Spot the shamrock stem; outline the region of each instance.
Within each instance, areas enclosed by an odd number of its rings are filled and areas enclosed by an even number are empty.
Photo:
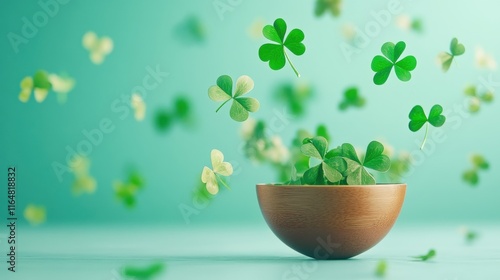
[[[231,98],[229,99],[224,102],[217,108],[216,113],[229,101],[231,100]]]
[[[286,58],[288,62],[297,76],[298,77],[300,78],[300,73],[298,72],[289,58],[285,49],[284,47],[283,50],[283,51]]]
[[[426,124],[426,129],[424,137],[424,139],[420,148],[420,150],[423,150],[424,146],[426,142],[428,133],[429,123]]]
[[[224,178],[222,178],[217,174],[215,174],[219,182],[221,182],[224,187],[225,187],[230,190],[231,190],[231,189],[223,179]]]

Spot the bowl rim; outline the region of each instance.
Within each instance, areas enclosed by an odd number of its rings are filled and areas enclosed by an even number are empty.
[[[257,186],[255,187],[283,187],[304,188],[374,188],[395,187],[399,187],[406,188],[408,184],[404,183],[378,183],[374,185],[290,185],[271,183],[260,183],[255,185]]]

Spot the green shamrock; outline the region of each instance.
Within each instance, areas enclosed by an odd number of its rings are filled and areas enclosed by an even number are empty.
[[[351,87],[347,89],[346,89],[344,93],[344,98],[339,105],[339,109],[343,111],[344,110],[348,109],[350,107],[356,107],[360,108],[364,106],[366,102],[365,98],[362,97],[359,93],[358,89],[355,87]]]
[[[114,184],[114,189],[116,198],[122,201],[127,208],[131,208],[135,207],[136,203],[136,196],[138,191],[144,188],[145,182],[143,177],[138,171],[134,170],[129,170],[127,181],[124,182],[120,181],[116,181]]]
[[[297,76],[300,77],[300,75],[290,60],[286,51],[285,47],[298,56],[303,55],[306,49],[305,46],[302,42],[304,39],[304,34],[302,30],[298,29],[293,29],[285,39],[285,36],[287,27],[286,23],[283,19],[279,18],[275,20],[273,25],[266,25],[263,29],[263,33],[264,37],[279,44],[266,43],[259,48],[259,58],[264,62],[269,61],[269,65],[271,69],[276,70],[282,69],[286,63],[285,58],[288,62]]]
[[[315,14],[317,17],[321,16],[327,11],[329,11],[333,16],[337,17],[339,16],[341,12],[342,0],[317,0],[316,3],[315,10]]]
[[[473,154],[470,158],[470,160],[473,166],[472,168],[463,172],[462,177],[463,180],[472,186],[477,186],[479,182],[479,171],[482,170],[488,170],[489,168],[489,162],[481,155],[477,154]]]
[[[319,159],[321,163],[307,170],[303,175],[303,179],[304,183],[313,185],[318,184],[325,184],[325,177],[328,182],[336,183],[343,179],[342,173],[346,171],[346,162],[338,155],[331,153],[327,154],[328,142],[325,138],[320,136],[304,139],[301,148],[303,154],[311,158]]]
[[[193,124],[192,107],[190,100],[183,96],[179,96],[174,99],[174,108],[170,109],[164,107],[157,110],[155,114],[154,122],[156,129],[160,132],[164,132],[168,130],[177,121],[185,125]]]
[[[314,93],[313,89],[307,84],[303,84],[295,85],[291,83],[284,83],[278,87],[275,94],[275,98],[286,103],[291,114],[298,117],[304,115],[306,110],[308,101],[313,97]]]
[[[471,113],[475,113],[479,111],[482,103],[490,103],[494,100],[494,96],[493,92],[489,91],[484,92],[480,94],[477,91],[477,87],[475,86],[469,85],[471,86],[467,86],[464,92],[466,96],[470,97],[469,104],[469,110]]]
[[[49,91],[52,87],[52,85],[49,79],[49,75],[46,71],[42,70],[38,70],[33,77],[28,76],[23,79],[20,84],[21,90],[19,96],[19,100],[24,103],[30,99],[31,93],[34,90],[34,96],[36,101],[40,103],[44,101]]]
[[[373,80],[376,85],[381,85],[386,82],[393,67],[398,78],[402,81],[408,81],[411,79],[411,75],[410,71],[414,70],[416,67],[417,61],[414,56],[408,56],[398,61],[398,60],[405,49],[407,45],[401,41],[395,45],[391,42],[387,42],[381,46],[381,50],[384,56],[378,55],[374,57],[371,64],[371,68],[375,73]]]
[[[368,146],[363,160],[360,160],[357,155],[355,148],[349,143],[344,143],[340,148],[341,155],[347,163],[347,168],[346,172],[347,178],[347,184],[352,185],[373,185],[376,183],[374,177],[365,169],[368,168],[382,172],[388,171],[391,165],[389,157],[383,153],[384,147],[382,144],[376,141],[371,141]]]
[[[199,44],[205,42],[207,35],[207,31],[205,25],[199,17],[192,15],[188,16],[174,27],[173,34],[180,42],[186,45],[195,44]]]
[[[217,84],[210,87],[208,91],[209,98],[215,101],[225,101],[217,108],[216,112],[228,102],[232,99],[233,100],[230,112],[230,117],[234,120],[240,122],[247,120],[249,116],[249,112],[255,112],[259,109],[260,105],[257,99],[246,97],[240,97],[251,91],[254,86],[254,81],[248,76],[244,75],[239,77],[236,82],[236,89],[233,97],[232,91],[233,83],[231,77],[222,74],[217,80]]]
[[[446,52],[442,52],[438,54],[438,59],[441,64],[443,72],[447,72],[448,71],[455,56],[459,56],[465,53],[465,48],[463,44],[458,43],[458,42],[457,38],[453,38],[451,41],[450,46],[450,53]]]
[[[436,104],[431,108],[428,119],[427,117],[422,107],[423,106],[418,105],[414,106],[409,114],[410,123],[409,121],[409,129],[413,132],[420,130],[423,126],[423,125],[427,123],[426,128],[424,139],[420,148],[423,149],[427,139],[429,123],[435,127],[440,127],[446,122],[446,117],[442,115],[443,110],[442,106]]]
[[[415,256],[412,258],[423,261],[427,261],[435,257],[436,255],[436,250],[432,249],[431,249],[426,253],[428,254],[423,255]]]

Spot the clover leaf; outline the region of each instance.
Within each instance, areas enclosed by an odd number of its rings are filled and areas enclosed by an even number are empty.
[[[206,166],[203,169],[201,177],[202,182],[206,184],[206,188],[209,193],[213,195],[217,194],[219,190],[219,182],[223,184],[226,188],[230,189],[228,185],[218,176],[229,176],[233,173],[233,169],[232,165],[228,162],[224,162],[224,156],[222,152],[214,148],[211,152],[211,157],[212,169]]]
[[[308,101],[313,97],[314,93],[313,89],[309,85],[305,84],[301,84],[295,85],[291,83],[285,83],[280,85],[276,91],[275,94],[276,99],[285,102],[291,114],[298,117],[304,115],[307,105]]]
[[[362,97],[359,93],[358,89],[355,87],[350,87],[345,90],[344,94],[344,98],[339,105],[339,109],[343,111],[344,110],[348,109],[350,107],[356,107],[360,108],[364,106],[366,102],[365,98]]]
[[[467,170],[462,173],[462,179],[466,182],[472,186],[477,186],[479,183],[479,171],[482,170],[488,170],[489,168],[489,162],[481,155],[477,154],[473,154],[470,158],[470,160],[473,166],[472,168]]]
[[[316,136],[316,137],[304,139],[301,148],[302,153],[306,156],[320,160],[322,162],[304,172],[303,179],[304,183],[309,184],[324,184],[331,181],[333,183],[338,182],[344,178],[342,174],[346,169],[346,162],[339,155],[335,156],[327,157],[328,142],[323,136]]]
[[[380,277],[385,277],[387,273],[387,266],[388,266],[386,261],[384,260],[380,260],[377,264],[375,271],[375,276]]]
[[[114,184],[115,197],[123,203],[126,207],[130,209],[136,207],[136,196],[139,191],[143,189],[145,185],[145,181],[142,175],[135,169],[130,169],[128,173],[127,179],[123,182],[124,181],[115,181]]]
[[[207,31],[205,25],[202,21],[198,16],[190,15],[185,18],[173,28],[173,35],[182,43],[186,45],[196,44],[200,44],[205,42],[207,35]]]
[[[459,56],[465,53],[465,48],[463,44],[458,43],[458,42],[457,38],[453,38],[451,41],[450,46],[450,53],[446,52],[442,52],[438,54],[438,60],[440,63],[443,71],[446,72],[448,71],[455,56]]]
[[[494,95],[492,91],[487,91],[480,94],[479,94],[476,86],[470,85],[465,88],[464,93],[464,94],[470,98],[469,101],[469,110],[471,113],[475,113],[479,111],[482,103],[490,103],[494,100]]]
[[[417,61],[414,56],[407,56],[400,60],[398,60],[405,49],[407,45],[401,41],[395,45],[391,42],[387,42],[381,46],[381,50],[384,56],[378,55],[374,57],[371,64],[371,68],[375,73],[373,80],[376,85],[380,85],[384,84],[387,80],[392,69],[394,67],[396,75],[398,79],[405,82],[411,80],[411,75],[410,71],[413,71],[416,67]]]
[[[415,256],[412,258],[422,261],[427,261],[435,257],[436,255],[436,250],[432,249],[431,249],[424,255]]]
[[[259,49],[259,58],[264,62],[269,62],[270,69],[276,70],[283,69],[287,60],[288,62],[297,76],[297,78],[301,76],[294,66],[289,57],[285,49],[286,48],[296,55],[299,56],[305,53],[306,48],[302,42],[304,39],[304,34],[302,30],[298,29],[294,29],[285,37],[287,26],[285,20],[279,18],[275,20],[273,25],[267,25],[264,27],[262,32],[265,38],[277,43],[278,44],[269,43],[262,45]]]
[[[189,125],[193,124],[193,115],[190,100],[185,97],[185,96],[181,95],[174,99],[174,104],[173,108],[169,108],[163,107],[157,110],[155,114],[154,120],[154,124],[158,132],[165,132],[171,128],[173,124],[178,122],[185,125]]]
[[[21,91],[19,95],[19,100],[24,103],[30,99],[31,93],[33,90],[35,99],[38,103],[42,102],[46,99],[48,92],[52,87],[52,85],[49,79],[49,75],[46,71],[42,70],[38,70],[32,77],[28,76],[23,79],[20,84]]]
[[[46,219],[46,209],[44,206],[40,205],[28,204],[25,209],[23,213],[24,217],[30,224],[35,226],[44,223]]]
[[[346,179],[347,184],[352,185],[374,185],[376,182],[372,174],[371,174],[365,169],[368,168],[382,172],[388,171],[391,165],[389,157],[383,153],[384,147],[379,141],[371,141],[368,146],[363,161],[358,157],[355,149],[351,144],[347,143],[342,144],[341,148],[340,148],[342,156],[345,160],[347,162]]]
[[[479,234],[475,231],[468,229],[466,229],[465,236],[466,241],[467,243],[471,243],[475,241],[479,236]]]
[[[231,77],[222,74],[217,80],[216,85],[211,86],[208,91],[209,98],[216,102],[223,101],[223,103],[217,108],[216,112],[218,112],[228,101],[233,100],[230,112],[230,117],[234,120],[240,122],[247,120],[249,116],[249,112],[255,112],[259,109],[260,105],[257,99],[248,97],[240,97],[251,91],[254,86],[254,81],[248,76],[244,75],[239,77],[236,82],[236,88],[233,96],[232,91],[233,83]]]
[[[90,160],[86,157],[80,155],[76,155],[71,161],[69,165],[71,171],[74,175],[75,179],[72,185],[72,191],[74,195],[79,195],[85,193],[94,193],[97,187],[97,183],[95,179],[91,176],[89,171],[90,169]]]
[[[315,14],[317,17],[321,16],[327,11],[329,11],[333,16],[337,17],[339,16],[341,12],[342,0],[317,0],[316,3],[315,10]]]
[[[99,38],[97,34],[91,31],[87,31],[84,35],[82,39],[82,43],[83,47],[89,51],[89,57],[92,62],[97,65],[101,64],[107,56],[112,52],[113,48],[113,40],[107,36],[103,36]]]
[[[446,122],[446,116],[442,115],[443,109],[441,105],[435,104],[431,109],[428,118],[426,115],[422,107],[423,106],[418,105],[414,106],[409,114],[410,123],[409,121],[409,128],[412,132],[416,132],[422,128],[424,124],[427,124],[424,139],[420,148],[423,149],[427,139],[429,123],[430,124],[435,127],[440,127]]]
[[[163,263],[159,262],[157,263],[153,263],[145,267],[125,266],[125,267],[121,269],[121,273],[125,280],[126,279],[148,280],[152,279],[160,274],[165,270],[165,266]]]

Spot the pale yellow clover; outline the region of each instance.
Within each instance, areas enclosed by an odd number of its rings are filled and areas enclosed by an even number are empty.
[[[140,95],[136,93],[133,93],[131,97],[131,107],[133,108],[134,112],[134,116],[137,121],[141,121],[144,120],[146,111],[146,105],[144,101]]]
[[[46,219],[46,210],[44,206],[39,206],[31,204],[28,204],[23,213],[25,218],[31,225],[38,225],[44,223]]]
[[[218,175],[225,176],[229,176],[233,173],[233,169],[232,165],[228,162],[224,162],[224,156],[222,152],[216,149],[212,149],[211,154],[212,170],[206,166],[203,169],[201,177],[202,182],[206,184],[206,188],[209,193],[213,195],[217,194],[219,190],[219,186],[218,182],[220,181],[225,187],[230,188]]]
[[[488,53],[481,47],[476,47],[475,52],[475,63],[477,68],[491,70],[496,70],[497,66],[497,65],[496,61],[492,55]]]
[[[32,91],[34,92],[34,96],[36,101],[40,103],[44,101],[47,96],[48,92],[52,87],[48,77],[48,73],[42,70],[38,70],[33,77],[29,76],[26,77],[21,81],[20,86],[21,90],[19,96],[19,100],[25,104],[30,99]]]
[[[66,102],[67,98],[67,93],[71,91],[74,87],[76,81],[72,78],[64,75],[50,74],[49,73],[48,78],[49,80],[52,85],[52,90],[57,93],[58,101],[61,104]]]
[[[105,57],[111,53],[113,49],[113,43],[112,39],[106,36],[102,36],[100,39],[94,32],[90,31],[85,33],[82,40],[82,43],[85,49],[86,49],[90,52],[89,56],[91,61],[95,64],[100,64],[104,61]]]
[[[74,159],[70,162],[69,166],[72,172],[75,176],[75,180],[72,186],[72,190],[75,195],[79,195],[83,193],[94,193],[97,187],[97,183],[95,179],[91,176],[89,172],[90,164],[90,160],[84,156],[78,155],[73,158]]]

